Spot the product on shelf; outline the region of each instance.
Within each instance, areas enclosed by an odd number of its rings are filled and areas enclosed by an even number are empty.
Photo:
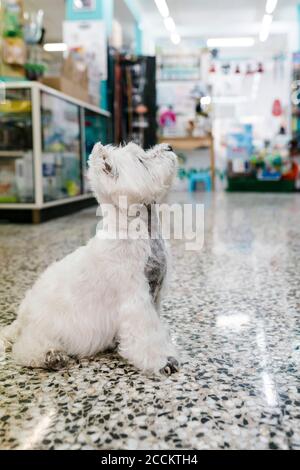
[[[0,163],[1,164],[0,171],[0,203],[11,202],[17,202],[17,197],[15,185],[15,161],[6,158],[4,162],[2,157]]]
[[[41,83],[58,90],[82,101],[89,102],[90,100],[88,88],[88,82],[87,67],[83,63],[78,64],[73,55],[71,53],[63,62],[61,72],[59,76],[45,76],[40,79]]]
[[[33,152],[25,152],[22,158],[17,158],[15,161],[15,181],[16,189],[18,196],[18,202],[34,202],[34,189],[33,166]]]
[[[79,110],[77,105],[60,99],[47,93],[42,92],[41,97],[42,126],[43,130],[42,137],[42,159],[44,199],[48,201],[76,196],[81,193],[81,185],[80,137]]]
[[[279,133],[274,139],[272,143],[268,142],[263,143],[260,147],[253,145],[252,130],[252,126],[245,126],[243,130],[239,133],[229,134],[227,142],[227,154],[228,164],[227,168],[228,184],[228,189],[242,191],[294,191],[296,186],[296,181],[298,174],[298,167],[291,157],[289,150],[289,137],[283,133]]]
[[[20,78],[24,77],[24,65],[26,61],[26,47],[23,36],[22,20],[23,18],[23,0],[3,0],[0,3],[0,23],[2,27],[0,29],[1,34],[0,39],[0,76],[5,77],[11,77]]]
[[[158,114],[159,130],[160,136],[165,138],[172,137],[185,137],[189,138],[198,137],[204,137],[211,132],[212,123],[210,117],[211,106],[210,89],[203,81],[187,80],[182,81],[168,80],[158,80],[157,84],[158,102]]]
[[[27,202],[34,202],[33,168],[32,116],[31,95],[30,90],[26,90],[11,88],[6,90],[6,100],[0,104],[0,203]]]

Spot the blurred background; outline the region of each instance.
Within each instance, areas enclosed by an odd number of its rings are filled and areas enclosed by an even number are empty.
[[[40,221],[42,212],[47,219],[47,208],[56,206],[58,216],[59,209],[86,206],[91,199],[86,177],[86,161],[95,141],[119,143],[132,140],[147,148],[160,141],[168,141],[179,154],[180,164],[175,190],[190,192],[203,191],[259,191],[294,192],[300,189],[298,170],[299,139],[300,7],[297,0],[186,0],[52,0],[1,0],[0,115],[0,218]]]

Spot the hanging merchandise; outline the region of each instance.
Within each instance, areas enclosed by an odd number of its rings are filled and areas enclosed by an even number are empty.
[[[2,58],[4,63],[8,65],[19,65],[21,66],[25,64],[26,58],[26,48],[23,39],[16,37],[7,37],[3,39],[2,50]]]
[[[209,73],[216,73],[216,68],[214,64],[213,64],[210,66]]]
[[[264,73],[264,68],[262,63],[260,62],[258,63],[257,72],[260,73]]]
[[[3,25],[2,42],[2,59],[3,63],[9,66],[23,66],[26,60],[26,47],[23,38],[22,22],[23,10],[23,0],[4,0],[2,10],[2,12],[0,20]],[[1,71],[0,75],[5,75]]]
[[[228,75],[229,74],[231,69],[231,65],[228,63],[226,63],[222,65],[222,70],[224,74],[224,75]]]
[[[235,70],[235,74],[240,74],[241,72],[240,67],[241,66],[237,65]]]
[[[28,56],[26,64],[25,63],[26,78],[30,80],[38,80],[43,74],[46,69],[42,59],[42,53],[40,45],[44,33],[43,24],[44,13],[42,9],[37,11],[30,12],[25,12],[23,21],[24,23],[23,29],[24,31],[24,36],[27,46],[28,52]]]
[[[276,117],[277,117],[281,116],[283,112],[282,107],[281,101],[279,99],[275,99],[273,103],[272,110],[272,115]]]
[[[215,48],[210,51],[211,53],[212,58],[216,59],[217,57],[218,59],[219,54],[219,50]]]
[[[142,56],[122,55],[116,54],[114,60],[114,77],[113,104],[115,140],[117,143],[133,141],[147,149],[156,144],[156,90],[155,75],[156,65],[155,58]]]
[[[39,11],[28,13],[30,12],[24,12],[24,25],[23,29],[24,33],[24,38],[27,44],[31,44],[33,45],[39,43],[41,39],[43,32],[43,22],[44,14],[43,10],[37,10]]]
[[[22,23],[23,9],[23,0],[3,0],[2,4],[3,12],[3,37],[23,37],[22,26],[21,21]]]
[[[171,105],[169,105],[168,109],[165,110],[160,114],[159,119],[159,123],[161,127],[172,127],[175,123],[176,125],[176,115],[174,111],[173,110],[173,106]]]

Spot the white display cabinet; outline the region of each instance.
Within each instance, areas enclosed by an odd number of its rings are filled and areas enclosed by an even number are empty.
[[[108,143],[110,139],[111,123],[110,113],[99,108],[71,97],[37,82],[2,82],[0,97],[0,219],[38,223],[44,220],[87,206],[94,202],[86,179],[87,159],[95,142]]]

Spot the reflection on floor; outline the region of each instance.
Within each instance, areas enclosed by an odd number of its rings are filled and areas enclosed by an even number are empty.
[[[72,366],[69,370],[55,373],[20,368],[11,361],[9,355],[0,362],[0,448],[85,449],[171,449],[176,448],[213,449],[218,448],[253,449],[300,448],[300,270],[300,195],[216,194],[205,199],[206,217],[205,246],[199,253],[185,251],[183,242],[173,242],[174,270],[171,288],[163,306],[163,314],[182,353],[182,367],[180,372],[170,378],[146,377],[115,355],[105,354]],[[41,226],[0,225],[0,286],[1,324],[9,323],[14,317],[17,306],[25,291],[47,265],[85,242],[95,232],[95,210],[91,209]],[[173,200],[184,199],[180,194],[173,194]]]

